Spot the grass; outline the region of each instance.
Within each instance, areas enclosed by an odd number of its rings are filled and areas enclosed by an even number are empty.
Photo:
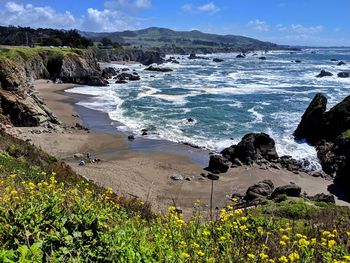
[[[71,53],[81,55],[86,51],[82,49],[72,48],[60,48],[38,47],[33,48],[21,47],[11,47],[3,46],[1,47],[0,48],[0,59],[9,59],[20,58],[26,61],[34,59],[44,53],[49,54],[47,55],[58,56],[63,57],[64,54]]]
[[[282,199],[277,203],[267,200],[263,206],[247,210],[235,209],[236,199],[232,199],[232,204],[218,211],[211,222],[203,219],[200,202],[195,203],[191,219],[185,220],[175,207],[170,207],[168,213],[155,215],[151,213],[148,205],[139,200],[123,198],[114,194],[110,189],[103,189],[73,173],[70,169],[32,145],[1,133],[0,145],[0,262],[271,262],[350,262],[349,248],[350,244],[350,210],[346,208],[296,199]]]

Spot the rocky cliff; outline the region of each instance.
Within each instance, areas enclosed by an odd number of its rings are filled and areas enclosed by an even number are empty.
[[[334,176],[336,184],[347,187],[350,183],[350,96],[347,97],[328,111],[326,111],[327,101],[326,97],[321,94],[317,94],[306,110],[299,125],[294,133],[295,139],[304,139],[312,145],[316,146],[316,148],[323,170],[330,175]]]
[[[34,48],[36,49],[23,49],[16,49],[2,50],[0,54],[0,108],[1,122],[4,123],[8,122],[16,126],[34,126],[56,124],[60,122],[57,119],[45,106],[40,99],[35,94],[33,87],[33,81],[37,79],[50,79],[54,81],[59,79],[65,82],[70,82],[79,84],[96,85],[106,85],[106,81],[101,76],[102,72],[93,53],[87,50],[70,49],[70,50]]]

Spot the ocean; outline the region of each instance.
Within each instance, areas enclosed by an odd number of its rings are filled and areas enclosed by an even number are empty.
[[[302,115],[316,93],[324,93],[328,99],[328,109],[350,94],[350,79],[336,77],[338,71],[350,71],[350,48],[321,48],[319,49],[306,49],[297,52],[279,51],[250,53],[244,58],[236,58],[237,53],[204,55],[211,60],[190,60],[186,56],[170,55],[166,57],[174,56],[181,64],[166,63],[160,66],[172,68],[174,72],[164,73],[144,71],[145,66],[138,64],[124,65],[112,64],[108,66],[119,68],[128,68],[137,72],[141,77],[141,81],[136,81],[125,84],[116,84],[111,79],[109,87],[76,87],[66,92],[93,95],[78,102],[81,106],[108,113],[110,119],[122,123],[115,129],[140,136],[143,128],[149,130],[147,138],[158,140],[163,139],[174,142],[187,143],[219,152],[224,148],[237,143],[245,134],[253,132],[265,132],[275,139],[278,155],[290,155],[297,159],[309,159],[311,169],[320,169],[315,149],[305,143],[294,141],[292,134],[300,121]],[[332,72],[332,77],[318,78],[314,77],[323,69]],[[225,62],[217,63],[212,61],[213,58],[221,58]],[[337,66],[339,61],[344,61],[347,65]],[[265,56],[267,60],[259,60],[259,56]],[[188,122],[188,118],[192,118],[194,122]]]

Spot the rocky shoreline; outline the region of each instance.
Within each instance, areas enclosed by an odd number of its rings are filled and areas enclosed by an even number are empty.
[[[328,112],[325,112],[325,98],[318,94],[307,109],[298,128],[295,133],[296,139],[304,139],[309,140],[317,146],[318,153],[325,172],[314,171],[307,169],[308,164],[306,160],[299,161],[287,156],[278,156],[274,141],[269,135],[262,133],[251,133],[243,137],[241,142],[225,149],[219,154],[210,155],[209,165],[206,169],[209,173],[200,173],[189,176],[167,176],[172,181],[181,181],[185,184],[193,181],[199,183],[209,181],[228,180],[224,174],[239,173],[243,170],[247,171],[251,169],[274,174],[304,175],[308,173],[311,178],[321,177],[328,180],[335,178],[335,182],[348,182],[345,175],[349,168],[348,140],[344,131],[349,128],[348,118],[349,108],[349,97]],[[70,81],[73,83],[90,85],[95,84],[107,84],[109,80],[114,79],[120,83],[141,80],[138,74],[127,69],[101,68],[93,54],[77,55],[69,53],[58,59],[60,67],[55,66],[53,71],[50,61],[50,56],[24,61],[15,66],[7,61],[0,64],[3,70],[0,79],[2,88],[0,92],[1,104],[2,128],[6,130],[8,125],[13,125],[19,127],[27,127],[44,126],[50,134],[50,129],[54,130],[58,127],[62,127],[62,122],[47,107],[42,99],[37,95],[33,86],[33,80],[44,77],[52,79],[50,80],[60,79],[64,82]],[[340,119],[342,127],[334,134],[329,133],[323,134],[318,133],[317,130],[327,131],[332,130],[316,124],[323,121],[330,127],[336,127]],[[242,199],[245,206],[249,206],[254,199],[248,197]],[[71,128],[87,132],[85,128],[79,124]],[[165,68],[151,67],[152,71],[164,72]],[[273,198],[278,195],[271,192],[263,198]],[[334,200],[326,194],[324,198],[328,200]],[[311,123],[311,128],[318,128],[315,130],[307,131]],[[194,54],[193,59],[202,59]]]

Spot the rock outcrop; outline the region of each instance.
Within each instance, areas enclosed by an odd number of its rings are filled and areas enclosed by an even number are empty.
[[[152,65],[150,66],[145,69],[146,71],[161,72],[169,72],[173,71],[172,69],[168,68],[164,68],[156,67]]]
[[[246,192],[245,199],[245,200],[249,202],[254,200],[257,199],[270,197],[274,189],[274,185],[271,180],[265,180],[263,181],[262,181],[249,187]]]
[[[336,105],[327,112],[326,111],[327,100],[325,96],[321,94],[316,94],[316,95],[308,107],[303,115],[300,123],[294,133],[295,139],[305,139],[309,144],[315,145],[323,139],[328,142],[334,142],[336,138],[349,129],[350,129],[350,96],[346,97],[343,101]]]
[[[350,72],[340,72],[336,75],[340,78],[349,78],[350,76]]]
[[[213,155],[211,157],[210,156],[209,165],[207,169],[208,170],[215,173],[226,173],[230,166],[228,161],[225,157],[218,155]]]
[[[297,129],[294,133],[295,139],[304,139],[309,143],[316,146],[317,153],[323,169],[326,173],[335,177],[334,181],[336,185],[347,188],[350,183],[350,96],[347,97],[328,111],[326,111],[326,107],[327,99],[321,94],[317,94],[305,112]]]
[[[245,135],[239,143],[223,150],[221,154],[232,162],[237,158],[244,164],[251,164],[256,161],[262,159],[269,160],[274,160],[278,159],[278,155],[276,151],[275,144],[274,140],[268,135],[264,133],[252,133]]]
[[[334,75],[330,72],[323,70],[321,70],[319,74],[315,76],[318,78],[327,77],[328,76],[332,76]]]

